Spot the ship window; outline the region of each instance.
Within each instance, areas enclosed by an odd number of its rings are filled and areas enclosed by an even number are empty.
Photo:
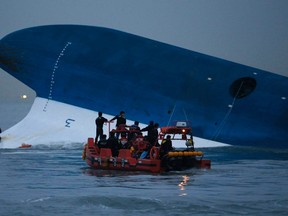
[[[256,81],[254,78],[248,77],[244,77],[239,79],[238,79],[233,82],[230,87],[230,93],[233,98],[237,98],[238,99],[243,98],[249,95],[255,90],[256,86]]]

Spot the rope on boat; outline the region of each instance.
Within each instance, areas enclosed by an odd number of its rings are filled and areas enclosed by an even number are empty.
[[[223,129],[223,128],[225,125],[227,121],[227,120],[231,113],[233,108],[234,108],[234,106],[237,96],[238,96],[241,89],[244,83],[244,81],[242,81],[240,86],[237,91],[237,93],[234,97],[231,105],[229,105],[229,109],[230,108],[225,115],[222,120],[218,129],[216,129],[216,131],[214,135],[211,140],[215,140],[216,142],[216,140]]]

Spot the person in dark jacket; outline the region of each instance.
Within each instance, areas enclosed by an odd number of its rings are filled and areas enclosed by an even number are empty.
[[[110,131],[109,137],[107,141],[107,147],[111,149],[112,155],[114,157],[118,156],[119,150],[120,148],[121,150],[121,144],[120,144],[118,139],[115,137],[115,133],[111,132]]]
[[[101,137],[103,134],[103,126],[105,122],[109,122],[108,121],[106,118],[102,117],[102,112],[98,112],[98,116],[95,121],[96,127],[96,132],[95,143],[97,143],[98,139],[98,137],[102,138]]]
[[[108,122],[110,122],[114,120],[116,120],[116,130],[121,130],[125,129],[126,123],[125,112],[123,111],[121,111],[119,115],[117,115]],[[119,137],[119,133],[116,133],[117,140]],[[124,128],[121,127],[123,126]]]
[[[123,111],[121,111],[119,115],[117,115],[113,118],[110,120],[110,122],[114,120],[116,120],[116,128],[117,128],[121,125],[126,125],[126,123],[125,112]]]
[[[159,154],[160,159],[162,159],[167,153],[168,155],[168,152],[173,150],[172,142],[171,140],[171,136],[169,135],[167,135],[166,139],[163,140],[160,147]]]
[[[148,133],[148,137],[147,138],[149,142],[151,147],[153,146],[157,146],[158,142],[158,130],[159,124],[157,123],[155,123],[152,130]]]
[[[99,148],[99,149],[104,148],[108,148],[107,141],[107,137],[104,133],[101,137],[100,135],[100,139],[99,142],[97,144]]]
[[[147,136],[149,136],[151,131],[153,130],[154,126],[154,121],[150,121],[149,125],[144,128],[143,128],[139,131],[143,132],[141,131],[147,131]]]
[[[128,141],[130,141],[134,139],[135,139],[137,134],[140,134],[140,130],[139,123],[138,121],[135,121],[133,125],[129,126],[129,130]]]

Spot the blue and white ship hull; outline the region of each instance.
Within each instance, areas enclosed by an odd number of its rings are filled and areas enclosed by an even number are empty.
[[[288,144],[288,78],[283,76],[195,52],[137,36],[111,29],[87,26],[69,25],[52,25],[25,29],[9,34],[0,41],[0,67],[31,88],[36,91],[37,97],[30,113],[24,120],[29,127],[19,126],[22,122],[2,133],[1,148],[17,147],[23,142],[38,144],[44,140],[56,142],[73,142],[84,141],[89,136],[95,136],[95,128],[94,121],[97,116],[97,111],[101,111],[112,117],[122,110],[126,111],[126,118],[132,121],[137,120],[146,125],[152,119],[163,127],[175,120],[190,120],[193,128],[193,135],[201,140],[212,143],[266,147],[286,148]],[[24,133],[20,138],[19,133]],[[44,133],[46,127],[48,133]]]

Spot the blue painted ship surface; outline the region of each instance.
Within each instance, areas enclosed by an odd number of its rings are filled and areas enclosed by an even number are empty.
[[[101,111],[109,115],[114,116],[122,110],[126,111],[128,120],[135,120],[148,124],[150,120],[157,122],[162,126],[168,125],[175,120],[189,120],[193,129],[193,136],[203,139],[233,145],[241,145],[280,148],[286,148],[288,144],[288,78],[284,76],[239,64],[127,33],[107,28],[75,25],[52,25],[28,28],[11,33],[0,40],[0,64],[1,68],[36,91],[37,97],[43,99],[41,103],[43,115],[49,111],[49,105],[58,102],[92,112]],[[75,118],[67,116],[65,122],[70,118],[71,127],[78,122]],[[82,124],[83,135],[80,139],[86,140],[85,129]],[[91,121],[90,118],[83,121]]]

